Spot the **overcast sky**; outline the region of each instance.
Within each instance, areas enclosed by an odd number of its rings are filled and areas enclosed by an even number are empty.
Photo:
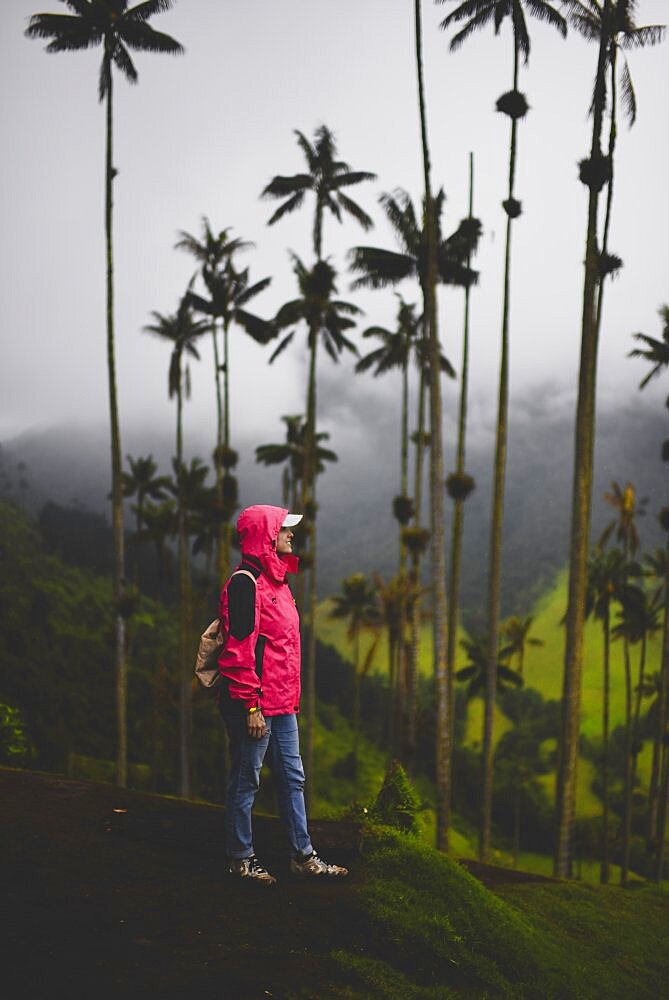
[[[348,190],[377,221],[368,235],[354,221],[325,221],[324,251],[340,269],[339,293],[364,307],[363,325],[392,323],[396,302],[392,291],[351,293],[344,253],[356,243],[395,247],[378,205],[379,193],[403,186],[418,201],[422,185],[411,0],[179,0],[172,12],[154,17],[153,26],[177,37],[187,51],[181,58],[137,53],[138,87],[118,78],[115,93],[115,227],[117,364],[122,429],[134,438],[143,427],[172,429],[175,411],[166,394],[169,347],[141,332],[152,311],[173,312],[194,268],[190,258],[173,248],[179,229],[198,234],[202,215],[257,245],[245,258],[254,281],[271,274],[272,286],[253,304],[267,318],[296,291],[287,249],[311,261],[312,205],[268,228],[274,205],[258,198],[274,173],[292,174],[304,169],[293,129],[309,134],[323,122],[335,132],[341,156],[354,168],[377,172],[378,181]],[[0,189],[3,202],[0,397],[0,442],[28,430],[70,423],[107,427],[108,417],[105,333],[104,182],[104,112],[96,97],[100,51],[46,55],[43,43],[22,36],[32,12],[66,12],[58,0],[3,0],[0,10],[0,94],[3,142]],[[550,408],[573,401],[577,376],[587,196],[577,177],[577,163],[590,149],[588,112],[597,51],[571,31],[566,41],[542,24],[530,21],[533,51],[519,83],[532,109],[519,128],[517,192],[525,210],[514,228],[511,317],[511,407],[532,396]],[[472,300],[472,420],[488,427],[494,416],[501,304],[509,123],[493,109],[498,96],[511,88],[512,47],[509,29],[480,33],[455,55],[438,25],[453,5],[424,3],[427,102],[435,188],[442,184],[448,197],[443,228],[450,233],[467,212],[468,153],[475,152],[475,210],[486,232],[476,263],[482,274]],[[626,263],[620,277],[607,288],[599,374],[602,404],[635,396],[646,365],[626,359],[633,330],[659,336],[658,307],[669,299],[666,235],[669,230],[667,96],[669,92],[669,43],[629,55],[640,110],[633,130],[620,125],[611,247]],[[305,390],[304,333],[270,369],[267,351],[236,331],[231,356],[233,427],[266,442],[282,435],[280,415],[303,411]],[[353,374],[350,360],[335,368],[324,356],[320,373],[325,427],[359,428],[398,386],[392,374],[382,384]],[[185,417],[186,445],[216,433],[210,345],[204,340]],[[440,292],[440,323],[447,355],[460,368],[462,292]],[[638,24],[669,21],[668,0],[639,0]],[[446,420],[456,412],[455,385],[446,387]],[[417,289],[408,283],[400,289],[409,301],[418,301]]]

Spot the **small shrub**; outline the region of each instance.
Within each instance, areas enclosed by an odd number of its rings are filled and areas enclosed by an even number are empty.
[[[30,763],[36,756],[35,748],[26,732],[24,719],[20,709],[0,703],[0,761],[11,766],[20,767]]]
[[[382,786],[370,812],[370,817],[373,821],[383,825],[392,827],[406,833],[420,833],[420,827],[417,819],[417,815],[420,809],[420,801],[409,780],[404,769],[398,760],[393,760],[388,766]]]

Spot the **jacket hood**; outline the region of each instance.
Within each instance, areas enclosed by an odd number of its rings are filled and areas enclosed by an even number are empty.
[[[243,510],[239,517],[236,525],[239,536],[242,555],[250,555],[259,560],[268,576],[278,582],[282,582],[288,572],[297,573],[299,558],[291,554],[280,556],[276,553],[276,544],[279,532],[288,510],[283,508],[266,505],[254,505]]]

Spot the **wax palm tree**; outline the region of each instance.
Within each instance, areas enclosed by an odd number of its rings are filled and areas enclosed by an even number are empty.
[[[609,736],[610,702],[610,662],[611,616],[613,602],[623,599],[626,584],[627,564],[623,553],[619,548],[605,552],[598,548],[592,553],[588,566],[588,585],[586,593],[586,618],[591,616],[602,622],[603,645],[602,718],[602,843],[600,865],[600,883],[607,884],[610,876],[609,851]]]
[[[307,801],[311,801],[313,773],[313,740],[315,720],[315,685],[316,541],[316,457],[317,393],[317,359],[319,342],[333,361],[337,362],[344,349],[357,355],[357,349],[345,334],[356,325],[355,318],[363,312],[354,304],[336,299],[336,271],[329,262],[319,259],[310,270],[296,254],[291,254],[300,296],[284,304],[277,313],[273,323],[278,331],[293,328],[282,339],[270,358],[272,364],[293,340],[298,325],[305,324],[307,331],[307,346],[309,354],[309,372],[307,385],[305,450],[302,483],[301,507],[305,517],[308,544],[309,586],[306,614],[303,619],[307,631],[306,707],[307,735],[306,741]]]
[[[259,344],[267,344],[277,333],[272,324],[247,310],[247,304],[270,285],[271,278],[267,277],[250,285],[249,269],[236,270],[232,250],[224,256],[222,265],[215,271],[205,267],[202,274],[208,297],[191,292],[188,299],[190,306],[197,312],[209,317],[213,324],[220,319],[223,339],[223,359],[219,369],[223,374],[223,394],[222,437],[218,440],[214,455],[220,511],[218,558],[219,586],[223,584],[230,571],[231,520],[235,507],[231,500],[236,497],[236,482],[232,471],[238,459],[237,453],[230,447],[230,360],[229,339],[232,326],[240,327]],[[247,245],[237,241],[237,251]]]
[[[509,359],[509,341],[511,241],[513,221],[521,214],[521,203],[515,196],[518,121],[526,115],[528,106],[525,96],[518,88],[521,54],[527,66],[530,53],[530,41],[525,12],[556,28],[565,37],[567,30],[566,21],[552,5],[544,0],[466,0],[442,21],[443,30],[465,22],[450,41],[450,50],[455,51],[475,32],[492,22],[496,35],[507,18],[512,28],[513,56],[513,88],[497,100],[497,110],[511,118],[508,176],[508,191],[503,206],[506,216],[506,232],[500,366],[496,442],[494,464],[488,592],[488,619],[489,679],[485,713],[486,723],[483,754],[482,811],[479,852],[481,860],[487,860],[490,851],[494,704],[496,695],[495,670],[499,631],[501,580],[502,536],[508,429]]]
[[[645,500],[638,500],[633,485],[628,481],[623,488],[614,480],[611,485],[611,491],[604,494],[605,501],[614,508],[617,516],[606,526],[599,539],[598,547],[602,550],[615,530],[617,542],[623,545],[623,574],[621,598],[624,612],[635,607],[644,595],[639,589],[629,585],[630,561],[638,550],[639,538],[635,522],[637,516],[644,514]],[[621,870],[621,882],[627,881],[631,827],[632,791],[632,755],[633,737],[631,715],[631,679],[630,642],[635,640],[630,638],[633,631],[633,617],[628,622],[627,617],[615,633],[623,642],[623,655],[625,667],[627,710],[624,797],[623,848],[624,858]]]
[[[251,248],[253,244],[240,238],[231,238],[231,228],[222,229],[218,233],[214,233],[208,218],[203,216],[201,226],[202,234],[199,238],[185,231],[180,231],[175,248],[184,250],[199,264],[199,270],[193,277],[193,281],[198,274],[205,280],[207,275],[216,275],[226,263],[230,263],[236,254]],[[224,466],[222,460],[224,456],[224,412],[221,379],[223,368],[221,364],[218,340],[218,322],[219,316],[215,313],[209,313],[211,321],[217,415],[216,447],[214,457],[217,494],[220,509],[223,505],[223,486]]]
[[[256,449],[256,462],[269,466],[284,464],[282,498],[283,506],[295,511],[298,507],[304,467],[306,424],[302,414],[293,416],[283,416],[282,419],[286,425],[286,439],[284,443],[259,445]],[[316,475],[325,471],[325,462],[333,462],[338,460],[338,456],[331,450],[322,446],[321,442],[329,440],[330,435],[326,432],[317,432],[316,437]]]
[[[359,275],[352,283],[352,289],[364,288],[381,289],[396,285],[405,280],[417,281],[424,296],[427,290],[428,238],[425,224],[426,202],[423,198],[422,215],[419,219],[409,194],[399,187],[392,193],[382,193],[379,202],[393,230],[399,247],[397,251],[368,246],[354,246],[348,253],[350,269]],[[441,220],[446,200],[445,192],[441,188],[431,201],[436,231],[436,259],[437,281],[444,285],[462,287],[476,283],[479,273],[467,265],[466,260],[476,249],[481,233],[481,222],[477,219],[464,219],[450,236],[443,237]]]
[[[447,658],[448,669],[452,674],[455,667],[459,614],[462,547],[464,527],[464,504],[475,488],[475,481],[466,471],[466,428],[468,401],[469,363],[469,328],[471,287],[468,283],[465,288],[464,301],[463,346],[462,357],[456,461],[456,469],[446,478],[446,489],[454,504],[451,539],[448,597]],[[473,221],[473,154],[469,153],[469,204],[468,219]],[[473,249],[469,248],[466,264],[470,269]],[[454,724],[454,697],[450,707],[452,728]]]
[[[399,189],[392,194],[381,194],[380,203],[397,239],[399,251],[392,251],[376,247],[354,247],[349,253],[350,269],[359,275],[351,286],[379,289],[396,285],[406,279],[418,281],[422,293],[424,335],[417,343],[423,346],[423,356],[419,363],[419,427],[416,441],[417,455],[414,503],[414,528],[420,534],[422,462],[426,437],[423,430],[423,411],[425,386],[430,385],[431,494],[433,627],[435,631],[435,675],[439,680],[438,714],[440,719],[437,753],[439,779],[437,841],[444,850],[447,846],[450,817],[450,738],[447,726],[450,683],[446,670],[446,652],[444,644],[446,611],[444,538],[443,455],[441,428],[441,399],[440,376],[443,355],[439,344],[436,309],[436,283],[463,287],[477,281],[478,273],[465,265],[469,252],[478,242],[482,226],[478,220],[464,220],[450,237],[443,238],[441,231],[441,217],[446,196],[441,188],[433,198],[430,181],[422,66],[421,10],[418,1],[415,5],[416,46],[425,189],[420,220],[406,191]],[[438,477],[439,498],[434,489]]]
[[[32,16],[25,33],[28,38],[51,39],[45,50],[50,53],[78,51],[101,45],[103,52],[98,85],[99,101],[106,101],[105,167],[106,307],[106,331],[111,443],[112,515],[114,552],[113,589],[116,608],[115,625],[115,652],[117,703],[117,783],[124,787],[127,782],[127,670],[125,652],[125,624],[120,609],[123,596],[125,572],[121,444],[115,368],[112,214],[112,183],[116,172],[113,159],[113,66],[131,83],[137,83],[138,75],[128,49],[177,54],[184,52],[182,46],[173,38],[152,28],[148,22],[156,14],[172,8],[172,0],[146,0],[130,9],[126,0],[63,0],[73,14],[38,13]]]
[[[176,313],[168,315],[153,311],[154,322],[145,326],[143,331],[173,344],[168,375],[168,396],[177,400],[175,475],[177,486],[186,482],[180,471],[183,467],[183,400],[190,397],[190,373],[188,365],[184,366],[184,357],[199,359],[196,341],[208,331],[208,323],[193,318],[188,290],[181,299]],[[177,522],[180,607],[180,646],[179,651],[181,668],[180,687],[180,788],[182,796],[190,798],[192,785],[192,670],[189,664],[190,621],[191,616],[190,569],[188,549],[185,498],[177,493]]]
[[[662,321],[662,341],[639,332],[633,334],[633,338],[643,344],[644,348],[636,348],[629,352],[628,357],[643,358],[652,365],[651,369],[638,385],[642,390],[651,380],[660,375],[663,370],[669,369],[669,305],[661,305],[658,312]]]
[[[431,558],[431,575],[434,664],[437,721],[435,746],[436,762],[437,808],[436,841],[438,848],[447,850],[451,802],[451,774],[453,739],[450,708],[452,701],[453,678],[448,668],[445,635],[447,623],[445,541],[445,519],[443,487],[444,475],[442,425],[441,385],[439,363],[440,348],[437,309],[437,288],[440,260],[437,218],[433,199],[423,67],[421,0],[414,0],[415,44],[424,187],[426,250],[425,284],[423,292],[426,327],[430,348],[430,498],[432,543]]]
[[[624,612],[627,619],[626,623],[630,631],[632,639],[638,643],[640,648],[638,679],[635,688],[636,695],[632,728],[632,763],[631,784],[633,789],[640,748],[640,714],[642,693],[646,675],[645,670],[647,655],[647,645],[649,638],[660,630],[660,620],[663,602],[661,593],[657,592],[653,595],[649,595],[642,591],[639,600],[628,605]]]
[[[622,543],[625,557],[628,561],[636,554],[639,544],[639,537],[636,525],[636,518],[644,515],[647,498],[641,499],[637,498],[633,485],[628,481],[623,488],[614,480],[611,484],[611,491],[604,494],[605,501],[614,508],[617,516],[610,521],[604,529],[598,542],[598,548],[604,548],[614,531],[618,542]]]
[[[377,593],[372,583],[364,574],[356,573],[341,581],[341,592],[333,597],[329,617],[336,619],[344,619],[347,623],[347,639],[353,645],[354,668],[353,735],[353,756],[355,781],[358,775],[358,749],[360,725],[360,692],[362,659],[361,654],[361,637],[364,630],[375,629],[378,634],[381,618],[377,602]]]
[[[612,0],[610,11],[608,51],[606,55],[608,75],[607,99],[609,115],[609,135],[606,165],[607,195],[602,238],[599,254],[599,279],[597,309],[598,334],[601,328],[603,297],[606,277],[615,275],[622,265],[620,258],[610,252],[608,244],[613,200],[615,151],[617,136],[618,94],[620,90],[624,114],[630,127],[635,123],[637,109],[636,96],[626,56],[625,49],[657,44],[664,37],[664,27],[659,25],[639,27],[634,23],[636,0]],[[570,24],[589,41],[599,40],[604,22],[604,6],[602,0],[564,0]],[[580,164],[582,179],[593,169],[593,165],[588,159]],[[594,110],[595,98],[594,93],[590,111]]]
[[[308,192],[313,192],[315,199],[313,230],[313,250],[318,261],[322,259],[323,214],[327,211],[340,223],[344,215],[351,215],[366,231],[374,225],[371,217],[341,189],[376,179],[376,174],[364,171],[355,171],[345,162],[337,159],[338,152],[334,135],[326,125],[320,125],[315,132],[311,143],[302,132],[295,130],[299,147],[305,157],[307,172],[289,176],[276,175],[262,192],[261,198],[279,200],[283,202],[269,219],[268,224],[273,225],[287,214],[291,213],[301,207]]]
[[[658,628],[658,607],[654,607],[647,602],[644,592],[640,588],[627,585],[618,616],[619,620],[612,633],[614,639],[623,639],[625,643],[624,659],[625,665],[625,751],[623,801],[624,808],[623,819],[623,834],[621,872],[620,881],[623,886],[627,883],[629,872],[631,837],[632,799],[638,750],[636,746],[636,732],[638,728],[638,713],[641,696],[641,689],[644,680],[647,633]],[[637,710],[633,710],[632,678],[629,645],[641,643],[637,700]]]
[[[408,192],[398,188],[393,194],[384,193],[378,199],[395,234],[399,247],[398,252],[376,247],[353,247],[349,253],[350,269],[359,275],[352,283],[352,289],[363,288],[383,289],[406,280],[417,281],[425,300],[427,276],[427,237],[425,227],[425,201],[420,221]],[[467,288],[478,281],[478,272],[472,269],[467,263],[476,249],[482,231],[480,221],[475,218],[464,219],[450,236],[442,237],[441,219],[446,199],[445,192],[441,188],[434,199],[434,217],[437,230],[437,279],[440,284]],[[424,398],[430,375],[430,343],[426,318],[423,311],[423,335],[414,341],[414,359],[419,371],[420,383],[418,399],[418,428],[416,438],[416,484],[414,500],[414,524],[420,528],[421,514],[420,485],[422,481],[422,459],[425,443],[424,412]],[[456,372],[441,352],[438,369],[454,377]]]
[[[172,344],[168,374],[168,398],[176,398],[176,459],[180,464],[183,460],[183,401],[190,397],[190,372],[188,364],[184,365],[184,359],[189,357],[198,360],[200,356],[196,344],[199,338],[207,332],[208,324],[204,321],[194,319],[189,299],[189,291],[182,297],[175,313],[166,315],[152,310],[153,323],[144,326],[143,331]]]
[[[372,369],[375,377],[399,368],[401,375],[400,460],[400,491],[393,501],[393,513],[400,526],[399,549],[399,574],[405,573],[407,568],[407,547],[404,530],[415,513],[414,503],[408,493],[408,463],[409,435],[408,416],[409,364],[412,354],[416,353],[419,341],[425,343],[423,316],[416,316],[416,305],[407,303],[398,295],[399,302],[395,329],[391,331],[379,326],[372,326],[363,332],[363,337],[374,337],[381,341],[381,345],[364,356],[356,366],[356,373],[364,372]],[[399,673],[406,669],[409,697],[415,700],[417,696],[417,654],[418,640],[416,636],[416,640],[399,646],[399,655],[402,662],[408,653],[409,663],[399,665]],[[407,743],[412,757],[416,741],[415,724],[417,717],[417,705],[413,704],[408,707],[408,724]],[[417,583],[419,576],[415,557],[413,579]],[[405,621],[408,608],[399,608],[400,615]],[[419,615],[419,601],[415,610]]]
[[[658,693],[656,704],[653,752],[649,790],[647,839],[650,850],[658,844],[658,812],[660,793],[660,782],[662,754],[665,747],[664,735],[666,727],[667,703],[667,676],[669,672],[669,545],[665,548],[657,548],[654,553],[648,554],[643,558],[647,566],[644,574],[657,582],[657,586],[652,596],[656,600],[663,599],[664,604],[663,619],[663,636],[660,669],[657,673]]]
[[[281,199],[282,203],[267,222],[271,225],[301,207],[309,191],[314,195],[314,211],[312,232],[313,248],[317,261],[312,273],[317,283],[327,284],[327,267],[318,269],[321,263],[328,264],[323,259],[323,215],[327,211],[340,223],[345,215],[353,217],[366,231],[373,225],[371,217],[341,189],[377,178],[374,173],[352,170],[349,164],[337,159],[338,153],[334,134],[323,124],[315,130],[313,143],[301,132],[295,129],[298,145],[306,160],[307,172],[289,176],[275,175],[260,196],[267,199]],[[307,632],[307,676],[315,679],[315,610],[316,588],[316,545],[315,522],[313,517],[307,520],[306,529],[307,556],[310,564],[309,585],[309,601],[303,621]],[[313,387],[313,421],[307,408],[307,424],[303,495],[311,494],[310,502],[315,516],[315,432],[315,408],[316,336],[311,341],[308,400]],[[315,691],[307,690],[307,715],[315,716]],[[307,737],[308,757],[313,751],[313,724],[310,724]],[[312,769],[307,765],[307,799],[311,793]],[[298,590],[302,584],[298,579]]]
[[[123,494],[124,498],[137,497],[137,501],[133,508],[136,518],[136,540],[139,542],[144,524],[144,513],[147,500],[156,501],[164,499],[166,495],[168,477],[156,475],[158,468],[152,455],[135,458],[128,454],[126,458],[130,471],[122,471],[122,480]],[[135,572],[137,581],[139,576],[139,547],[137,552]]]
[[[580,164],[580,179],[588,188],[588,204],[581,329],[581,350],[576,417],[574,435],[574,467],[570,540],[568,599],[562,700],[563,704],[563,720],[556,787],[557,834],[554,867],[555,874],[564,877],[571,874],[571,848],[575,815],[576,762],[578,753],[583,650],[585,594],[587,586],[587,565],[592,499],[597,357],[600,325],[602,316],[598,291],[603,274],[598,233],[598,211],[600,195],[610,176],[611,162],[602,151],[602,128],[607,95],[607,71],[611,64],[612,43],[618,33],[619,25],[615,18],[624,5],[613,0],[603,0],[599,5],[598,31],[592,38],[598,45],[597,65],[592,103],[592,137],[589,157]],[[570,1],[567,10],[579,6]]]
[[[199,266],[199,275],[204,272],[213,273],[218,272],[222,265],[236,254],[252,248],[254,244],[239,238],[232,238],[230,234],[232,230],[230,227],[214,232],[208,217],[203,216],[201,220],[201,234],[200,238],[183,230],[178,233],[179,238],[174,249],[182,249],[192,256]]]
[[[393,512],[401,527],[407,525],[413,514],[413,505],[408,493],[408,450],[409,438],[408,415],[408,383],[409,363],[414,342],[420,337],[422,326],[422,317],[416,315],[416,307],[398,295],[399,302],[395,329],[391,330],[378,326],[368,327],[363,333],[364,338],[373,337],[380,341],[380,346],[363,356],[354,369],[359,373],[372,370],[375,378],[395,369],[400,369],[401,379],[400,456],[400,491],[393,501]],[[406,570],[406,547],[400,538],[399,571]]]
[[[511,616],[501,625],[500,632],[507,642],[511,650],[510,656],[517,656],[517,671],[520,677],[524,679],[524,663],[526,646],[539,647],[546,645],[543,640],[529,635],[534,621],[533,615],[523,618],[516,616]]]
[[[177,521],[176,506],[173,500],[164,500],[158,504],[146,503],[143,512],[143,521],[144,525],[140,536],[142,541],[148,541],[154,543],[156,558],[156,588],[158,597],[165,593],[167,584],[171,583],[172,573],[172,565],[171,554],[167,545],[167,539],[177,534]]]
[[[467,654],[467,664],[454,673],[457,681],[467,682],[466,697],[468,701],[475,697],[481,697],[485,698],[487,690],[487,664],[488,660],[487,639],[481,635],[476,635],[460,640],[460,644]],[[507,664],[514,650],[511,644],[507,644],[499,649],[497,657],[497,694],[511,687],[520,687],[524,684],[522,676]]]
[[[372,577],[377,595],[380,621],[386,631],[388,655],[389,703],[387,734],[387,750],[389,759],[407,756],[405,717],[407,706],[413,701],[410,689],[411,679],[406,672],[406,657],[402,657],[402,648],[406,643],[407,637],[405,608],[411,610],[412,604],[420,598],[420,589],[406,573],[398,573],[386,580],[379,573],[373,573]]]

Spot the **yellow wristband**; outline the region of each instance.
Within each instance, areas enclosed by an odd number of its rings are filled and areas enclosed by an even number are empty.
[[[259,706],[255,706],[248,709],[248,713],[251,714],[255,713],[255,712],[259,711]]]

